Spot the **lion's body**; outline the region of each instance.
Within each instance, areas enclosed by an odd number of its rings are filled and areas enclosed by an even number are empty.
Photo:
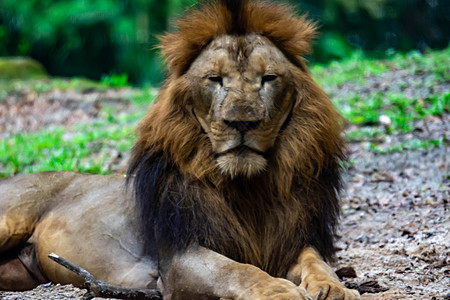
[[[293,16],[290,7],[263,2],[223,1],[207,3],[180,21],[178,31],[161,38],[163,55],[167,58],[168,78],[156,101],[138,127],[138,137],[133,149],[128,176],[128,195],[122,178],[117,177],[85,176],[70,173],[30,175],[1,182],[2,188],[8,191],[0,197],[0,252],[14,246],[27,241],[35,246],[37,260],[45,276],[53,281],[79,283],[72,275],[45,258],[48,253],[54,252],[84,267],[100,279],[113,284],[140,287],[157,285],[167,299],[178,299],[220,297],[238,299],[306,299],[306,291],[312,295],[340,299],[357,299],[357,293],[344,288],[322,258],[331,259],[334,253],[333,238],[339,215],[340,163],[343,157],[340,117],[324,92],[312,79],[301,55],[309,53],[314,26],[304,19]],[[24,206],[29,207],[20,217],[32,218],[18,239],[13,234],[21,220],[11,223]],[[17,185],[39,190],[32,196],[13,192]],[[14,265],[11,258],[2,267]]]
[[[46,256],[53,251],[81,266],[87,266],[94,275],[108,282],[113,282],[119,285],[141,287],[155,287],[157,275],[156,261],[150,259],[143,251],[142,236],[136,216],[138,215],[131,197],[125,193],[124,178],[117,176],[102,176],[84,175],[67,172],[48,172],[3,179],[0,183],[1,194],[0,199],[0,253],[17,254],[29,270],[36,272],[32,276],[39,275],[38,265],[42,272],[41,282],[47,280],[62,283],[82,284],[82,279],[69,270],[62,268]],[[35,247],[35,252],[20,252],[26,243]],[[5,288],[6,282],[0,282],[0,288]]]

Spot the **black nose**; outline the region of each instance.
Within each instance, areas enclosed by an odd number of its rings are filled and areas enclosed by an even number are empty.
[[[244,133],[248,131],[256,128],[260,125],[261,121],[260,120],[256,121],[232,121],[224,120],[224,122],[227,126],[235,129],[242,133]]]

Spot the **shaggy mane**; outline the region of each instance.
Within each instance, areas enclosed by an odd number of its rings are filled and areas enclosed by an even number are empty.
[[[300,66],[299,56],[311,52],[310,40],[316,36],[315,25],[303,16],[299,18],[293,15],[294,9],[290,6],[278,3],[271,3],[263,1],[252,2],[246,1],[226,0],[228,1],[210,1],[206,3],[198,10],[194,10],[176,22],[178,31],[160,37],[162,54],[166,59],[168,71],[179,76],[186,72],[192,62],[206,46],[216,37],[227,34],[236,34],[243,35],[251,33],[257,33],[268,38],[295,64]]]
[[[141,206],[143,227],[148,233],[147,247],[166,245],[181,250],[192,244],[199,244],[241,262],[251,263],[276,276],[283,276],[306,244],[316,248],[325,259],[332,259],[334,251],[333,241],[339,215],[340,160],[344,159],[340,117],[325,93],[313,80],[301,56],[311,51],[310,41],[315,35],[314,25],[303,17],[295,17],[290,6],[260,1],[228,1],[208,1],[200,9],[191,11],[177,23],[179,29],[160,38],[162,52],[166,59],[169,76],[155,102],[137,128],[138,138],[133,148],[129,171],[128,182],[133,185],[136,201]],[[184,74],[201,51],[215,38],[222,35],[244,35],[255,32],[270,39],[292,63],[293,84],[295,88],[294,107],[288,121],[279,134],[274,147],[267,154],[268,169],[252,178],[227,178],[218,171],[210,141],[190,111],[190,87],[198,83],[190,82]]]

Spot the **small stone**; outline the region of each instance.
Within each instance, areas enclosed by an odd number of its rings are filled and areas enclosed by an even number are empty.
[[[379,115],[379,120],[380,124],[386,127],[390,127],[392,123],[391,118],[389,116],[385,115],[381,115],[380,117]]]
[[[338,269],[336,272],[335,272],[338,277],[342,279],[343,278],[345,277],[350,278],[355,278],[357,277],[356,272],[353,267],[349,266]]]

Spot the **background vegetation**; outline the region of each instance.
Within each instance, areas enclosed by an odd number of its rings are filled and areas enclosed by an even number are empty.
[[[197,1],[193,0],[22,0],[1,0],[0,5],[0,56],[30,56],[41,62],[50,74],[62,76],[85,76],[92,79],[97,79],[114,74],[125,75],[129,82],[136,84],[158,84],[164,76],[160,58],[154,48],[156,44],[156,35],[172,28],[173,19],[183,13],[188,7],[196,5]],[[416,49],[423,51],[427,48],[443,48],[447,46],[450,34],[450,1],[434,0],[290,0],[302,12],[308,12],[311,18],[320,22],[322,35],[315,46],[315,53],[311,60],[322,63],[335,59],[347,58],[354,50],[364,50],[368,56],[384,57],[394,53]]]
[[[381,155],[411,149],[424,149],[449,146],[448,135],[444,128],[434,133],[428,133],[432,128],[422,122],[427,119],[431,125],[434,121],[444,127],[450,111],[450,47],[445,50],[433,51],[423,55],[416,51],[405,54],[397,54],[386,60],[375,60],[366,58],[360,53],[355,53],[347,59],[326,65],[318,64],[311,67],[314,78],[330,95],[338,109],[348,121],[346,136],[349,142],[363,142],[368,150]],[[134,129],[156,96],[156,91],[150,87],[128,90],[122,100],[132,107],[126,111],[116,104],[112,106],[103,104],[96,118],[70,126],[51,126],[35,132],[4,133],[0,141],[0,177],[10,176],[19,173],[29,173],[50,170],[68,170],[82,172],[100,173],[125,172],[116,166],[126,161],[135,139]],[[81,81],[77,78],[66,80],[45,77],[18,79],[0,80],[0,91],[4,82],[6,96],[20,94],[26,95],[30,93],[45,96],[50,91],[58,91],[64,93],[102,92],[106,89],[115,89],[106,82]],[[422,135],[416,134],[423,131]]]

